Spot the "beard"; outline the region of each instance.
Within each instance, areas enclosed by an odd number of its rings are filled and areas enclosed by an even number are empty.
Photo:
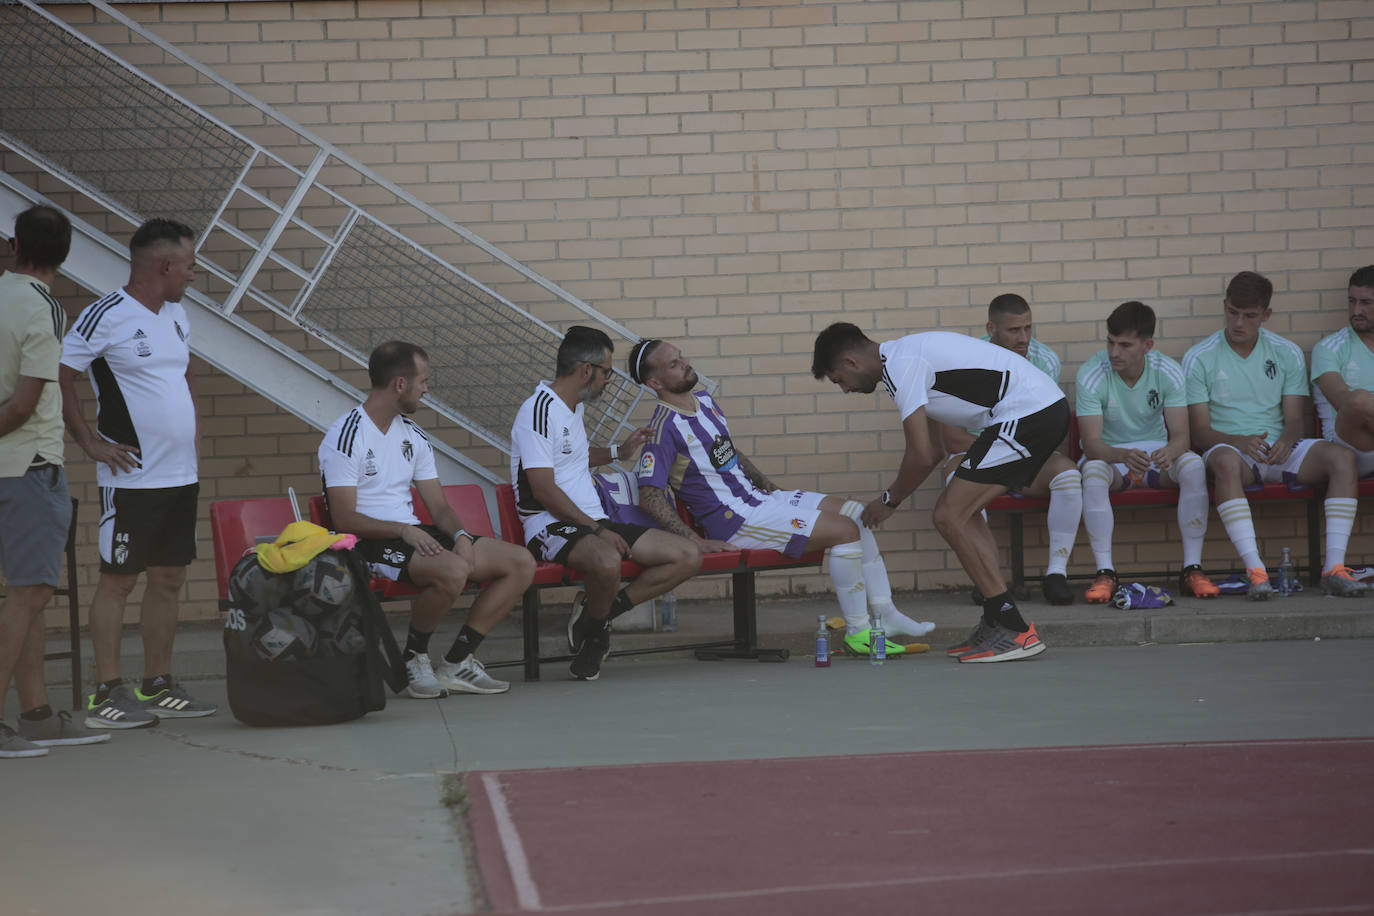
[[[699,383],[699,374],[692,370],[679,382],[672,386],[665,385],[665,390],[673,394],[682,394],[691,391]]]
[[[587,403],[598,400],[604,390],[604,386],[601,388],[597,388],[594,383],[590,383],[578,390],[578,397],[580,402]]]

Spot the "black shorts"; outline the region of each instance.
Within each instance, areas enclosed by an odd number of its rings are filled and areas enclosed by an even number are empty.
[[[407,571],[416,548],[401,539],[360,539],[357,543],[357,548],[367,563],[373,576],[399,582],[407,585],[416,586]],[[452,550],[454,543],[453,537],[430,523],[416,526],[430,535],[446,550]]]
[[[1039,411],[1024,417],[1005,420],[984,429],[954,473],[956,477],[976,483],[999,484],[1014,490],[1030,485],[1068,432],[1070,415],[1066,397]]]
[[[199,483],[178,487],[143,489],[100,487],[102,509],[98,540],[101,572],[135,576],[150,567],[187,567],[196,557],[196,526]]]
[[[594,528],[569,523],[555,522],[544,529],[528,542],[527,546],[537,559],[555,562],[566,565],[567,558],[577,541],[586,536],[594,534]],[[601,520],[600,524],[618,534],[632,547],[643,534],[651,529],[637,524]]]

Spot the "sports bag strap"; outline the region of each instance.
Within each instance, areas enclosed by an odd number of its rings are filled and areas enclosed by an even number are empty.
[[[362,583],[361,591],[363,599],[362,610],[369,663],[380,666],[382,677],[393,692],[399,694],[406,688],[408,681],[401,652],[375,594],[367,587],[371,580],[370,570],[355,550],[340,551],[346,556],[356,582]]]

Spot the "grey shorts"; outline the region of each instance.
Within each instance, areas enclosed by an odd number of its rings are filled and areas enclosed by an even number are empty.
[[[0,567],[10,586],[60,585],[63,559],[72,513],[70,497],[64,472],[61,467],[50,466],[28,472],[21,477],[0,478]]]

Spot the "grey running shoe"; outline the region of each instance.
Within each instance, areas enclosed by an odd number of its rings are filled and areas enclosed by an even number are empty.
[[[981,641],[986,633],[991,628],[981,619],[965,640],[958,644],[947,649],[946,654],[951,657],[956,657],[972,650],[972,647]]]
[[[1030,624],[1026,632],[1020,633],[1001,626],[986,629],[982,639],[973,645],[970,651],[957,657],[960,663],[993,663],[1020,660],[1034,657],[1045,651],[1046,646],[1038,637],[1034,624]]]
[[[103,703],[96,703],[95,694],[89,695],[85,723],[88,728],[129,729],[154,726],[158,721],[158,717],[149,712],[137,698],[132,687],[126,684],[119,684],[111,689],[109,696]]]
[[[24,738],[7,725],[0,723],[0,758],[19,758],[45,756],[49,753],[46,747],[40,746]]]
[[[1366,595],[1370,587],[1365,583],[1355,579],[1350,569],[1343,565],[1334,566],[1323,574],[1320,580],[1321,589],[1324,594],[1342,597],[1358,597]]]
[[[1269,600],[1275,593],[1266,570],[1262,568],[1253,568],[1246,571],[1250,583],[1247,595],[1248,600],[1255,601],[1262,601]]]
[[[192,718],[209,716],[217,713],[217,705],[192,697],[179,682],[174,681],[170,687],[150,695],[146,695],[139,689],[135,688],[135,696],[146,710],[160,718]]]
[[[108,741],[110,736],[108,732],[96,731],[74,721],[71,713],[65,710],[59,710],[54,714],[40,720],[19,719],[19,729],[21,736],[36,745],[44,747],[81,745],[99,743]]]
[[[430,659],[426,653],[413,653],[406,660],[405,664],[408,682],[405,692],[408,697],[426,699],[446,697],[448,693],[435,677]]]
[[[507,692],[510,688],[510,683],[493,678],[486,671],[483,665],[475,657],[470,655],[460,663],[451,663],[441,659],[434,667],[434,675],[439,684],[451,693],[494,694]]]
[[[601,664],[610,653],[610,632],[608,628],[591,634],[586,638],[570,666],[570,672],[573,678],[578,680],[593,681],[599,678]]]
[[[581,649],[581,641],[578,637],[578,624],[584,614],[586,602],[586,591],[579,591],[573,598],[571,615],[567,627],[567,638],[570,653],[576,654]]]

